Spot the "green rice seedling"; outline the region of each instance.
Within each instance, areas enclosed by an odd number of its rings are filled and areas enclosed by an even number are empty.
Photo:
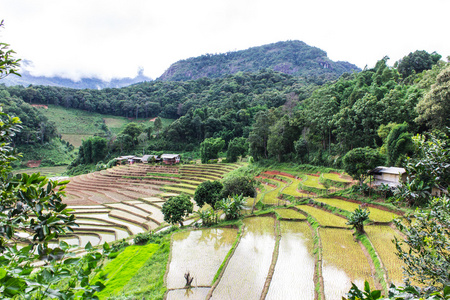
[[[171,259],[166,280],[167,288],[171,289],[176,288],[183,288],[186,282],[184,276],[187,271],[194,277],[193,286],[208,286],[212,281],[217,270],[221,264],[236,238],[238,230],[229,228],[214,228],[212,229],[207,229],[175,233],[172,237],[172,250]]]
[[[352,202],[334,198],[316,198],[315,201],[324,203],[334,207],[336,207],[349,212],[353,212],[361,204]],[[400,216],[397,214],[372,207],[367,207],[370,213],[369,217],[372,221],[379,222],[391,222],[395,218]]]
[[[387,287],[385,270],[383,267],[380,259],[373,245],[366,234],[360,234],[355,236],[357,240],[359,240],[361,243],[366,249],[372,260],[375,270],[377,278],[380,283],[383,290],[384,290],[386,294],[388,290]]]
[[[301,197],[301,198],[305,197],[309,197],[310,195],[305,193],[301,193],[297,191],[298,186],[301,181],[300,179],[291,178],[287,177],[284,177],[285,178],[287,178],[292,181],[291,182],[282,192],[284,194],[290,195],[296,197]],[[278,176],[283,178],[283,175],[278,175]]]
[[[242,237],[219,282],[212,294],[212,299],[259,299],[261,295],[272,260],[275,243],[275,234],[274,230],[275,224],[275,220],[270,217],[252,217],[243,219],[245,227]]]
[[[266,193],[262,201],[264,204],[273,205],[281,205],[285,204],[285,201],[283,200],[278,198],[278,194],[279,194],[281,190],[285,185],[283,182],[275,181],[273,182],[276,182],[278,186],[274,189]]]
[[[125,299],[158,299],[163,300],[166,289],[164,282],[164,278],[166,271],[170,249],[169,235],[165,235],[156,252],[154,252],[139,270],[128,282],[123,288],[120,294],[124,296]]]
[[[338,300],[347,293],[351,286],[352,281],[360,288],[364,288],[364,281],[367,280],[372,286],[374,282],[368,258],[364,254],[360,246],[354,239],[352,235],[352,231],[348,230],[327,228],[320,228],[320,235],[322,243],[323,255],[323,262],[322,269],[324,282],[325,298]]]
[[[283,219],[295,219],[306,220],[306,216],[303,214],[293,209],[275,209],[275,212]]]
[[[335,227],[350,228],[350,226],[346,224],[347,220],[344,218],[335,215],[329,212],[313,207],[306,205],[300,205],[295,207],[309,214],[317,220],[321,226],[328,227]]]
[[[348,183],[352,182],[351,181],[347,179],[343,178],[341,178],[339,174],[333,173],[322,173],[322,175],[325,179],[329,179],[333,181]]]
[[[122,290],[124,286],[139,270],[144,264],[158,248],[159,246],[155,244],[151,244],[144,246],[132,246],[128,247],[113,260],[104,267],[103,272],[103,276],[107,278],[104,283],[107,287],[96,295],[101,299],[105,299],[111,295],[117,294]]]
[[[403,275],[402,270],[403,262],[396,254],[397,250],[393,241],[395,237],[400,240],[402,240],[402,238],[399,233],[398,233],[389,226],[377,225],[373,225],[369,226],[365,226],[365,230],[370,240],[371,241],[380,257],[383,264],[388,274],[389,281],[397,285],[401,285],[403,282]]]
[[[319,177],[314,176],[310,175],[304,175],[306,178],[306,180],[302,182],[301,182],[303,186],[310,187],[318,189],[326,189],[319,181]]]
[[[314,281],[315,261],[313,254],[313,240],[312,231],[306,222],[298,222],[280,221],[281,231],[281,237],[279,249],[278,259],[276,263],[274,272],[266,298],[267,299],[314,299],[315,291]],[[298,277],[301,273],[301,278]]]

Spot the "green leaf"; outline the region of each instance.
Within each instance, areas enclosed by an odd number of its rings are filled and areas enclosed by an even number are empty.
[[[64,259],[64,264],[66,265],[70,265],[77,264],[80,260],[80,258],[69,258],[65,260]]]
[[[7,272],[7,271],[2,268],[0,268],[0,279],[2,279],[6,276]]]
[[[450,286],[445,286],[443,292],[443,294],[444,298],[449,297],[450,297]]]
[[[89,251],[93,249],[93,247],[91,243],[90,242],[90,241],[86,244],[85,249],[87,251]]]
[[[381,296],[381,291],[379,290],[375,290],[374,292],[373,290],[371,294],[370,294],[373,300],[374,299],[379,299]]]
[[[107,242],[106,241],[103,245],[103,249],[106,251],[110,250],[111,248]]]

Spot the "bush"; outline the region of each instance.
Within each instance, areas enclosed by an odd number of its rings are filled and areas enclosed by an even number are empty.
[[[216,211],[215,211],[211,208],[207,209],[202,211],[200,210],[196,212],[198,216],[202,221],[202,225],[206,226],[210,226],[216,224],[218,221],[218,215]]]
[[[370,213],[366,207],[363,208],[361,205],[350,215],[349,221],[345,224],[353,226],[352,227],[352,229],[355,229],[357,233],[362,234],[364,233],[364,222],[368,220],[369,219],[369,215]]]
[[[189,214],[193,212],[193,204],[190,200],[190,195],[182,194],[177,196],[169,198],[163,205],[161,210],[164,216],[164,221],[165,221],[171,224],[179,223],[182,227],[184,218],[188,216]]]
[[[153,232],[149,231],[147,232],[139,233],[135,236],[133,240],[135,245],[143,245],[147,244],[152,237],[153,236]]]
[[[205,181],[198,185],[195,191],[194,197],[194,201],[196,202],[199,207],[201,207],[206,203],[210,205],[211,207],[215,207],[216,202],[219,200],[223,186],[223,184],[219,181]]]
[[[225,198],[218,202],[217,204],[219,209],[222,209],[226,216],[227,221],[228,220],[236,219],[240,217],[240,212],[244,207],[245,202],[245,198],[242,194],[240,195],[235,195],[231,198]]]
[[[233,195],[241,195],[241,194],[245,197],[255,197],[256,193],[256,189],[255,187],[256,183],[253,177],[249,176],[229,176],[223,180],[223,188],[221,196],[222,198],[226,198]]]

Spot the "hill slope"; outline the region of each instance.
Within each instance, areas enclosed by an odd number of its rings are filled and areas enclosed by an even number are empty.
[[[239,72],[256,72],[262,69],[269,68],[277,71],[296,76],[315,77],[322,77],[327,80],[331,80],[335,79],[345,72],[360,71],[359,67],[347,62],[335,62],[329,59],[326,52],[318,48],[309,46],[303,42],[299,41],[285,41],[251,48],[244,50],[213,55],[204,55],[197,57],[179,61],[171,65],[158,79],[164,81],[186,81],[203,77],[216,78]]]

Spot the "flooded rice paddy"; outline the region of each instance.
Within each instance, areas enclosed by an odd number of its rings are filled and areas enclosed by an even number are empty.
[[[168,289],[184,288],[186,281],[184,277],[185,273],[189,272],[194,279],[192,283],[193,286],[211,286],[212,281],[216,273],[237,236],[237,230],[229,228],[223,228],[219,229],[209,229],[189,231],[175,233],[172,237],[172,254],[166,281]]]
[[[212,294],[212,299],[259,299],[261,295],[269,270],[275,245],[275,220],[271,217],[256,217],[244,219],[245,228],[239,244],[230,260],[220,281]]]
[[[273,277],[271,281],[268,293],[265,299],[314,299],[314,282],[315,260],[313,256],[313,239],[311,230],[306,222],[302,222],[280,221],[281,231],[281,236],[278,259],[276,263]]]

